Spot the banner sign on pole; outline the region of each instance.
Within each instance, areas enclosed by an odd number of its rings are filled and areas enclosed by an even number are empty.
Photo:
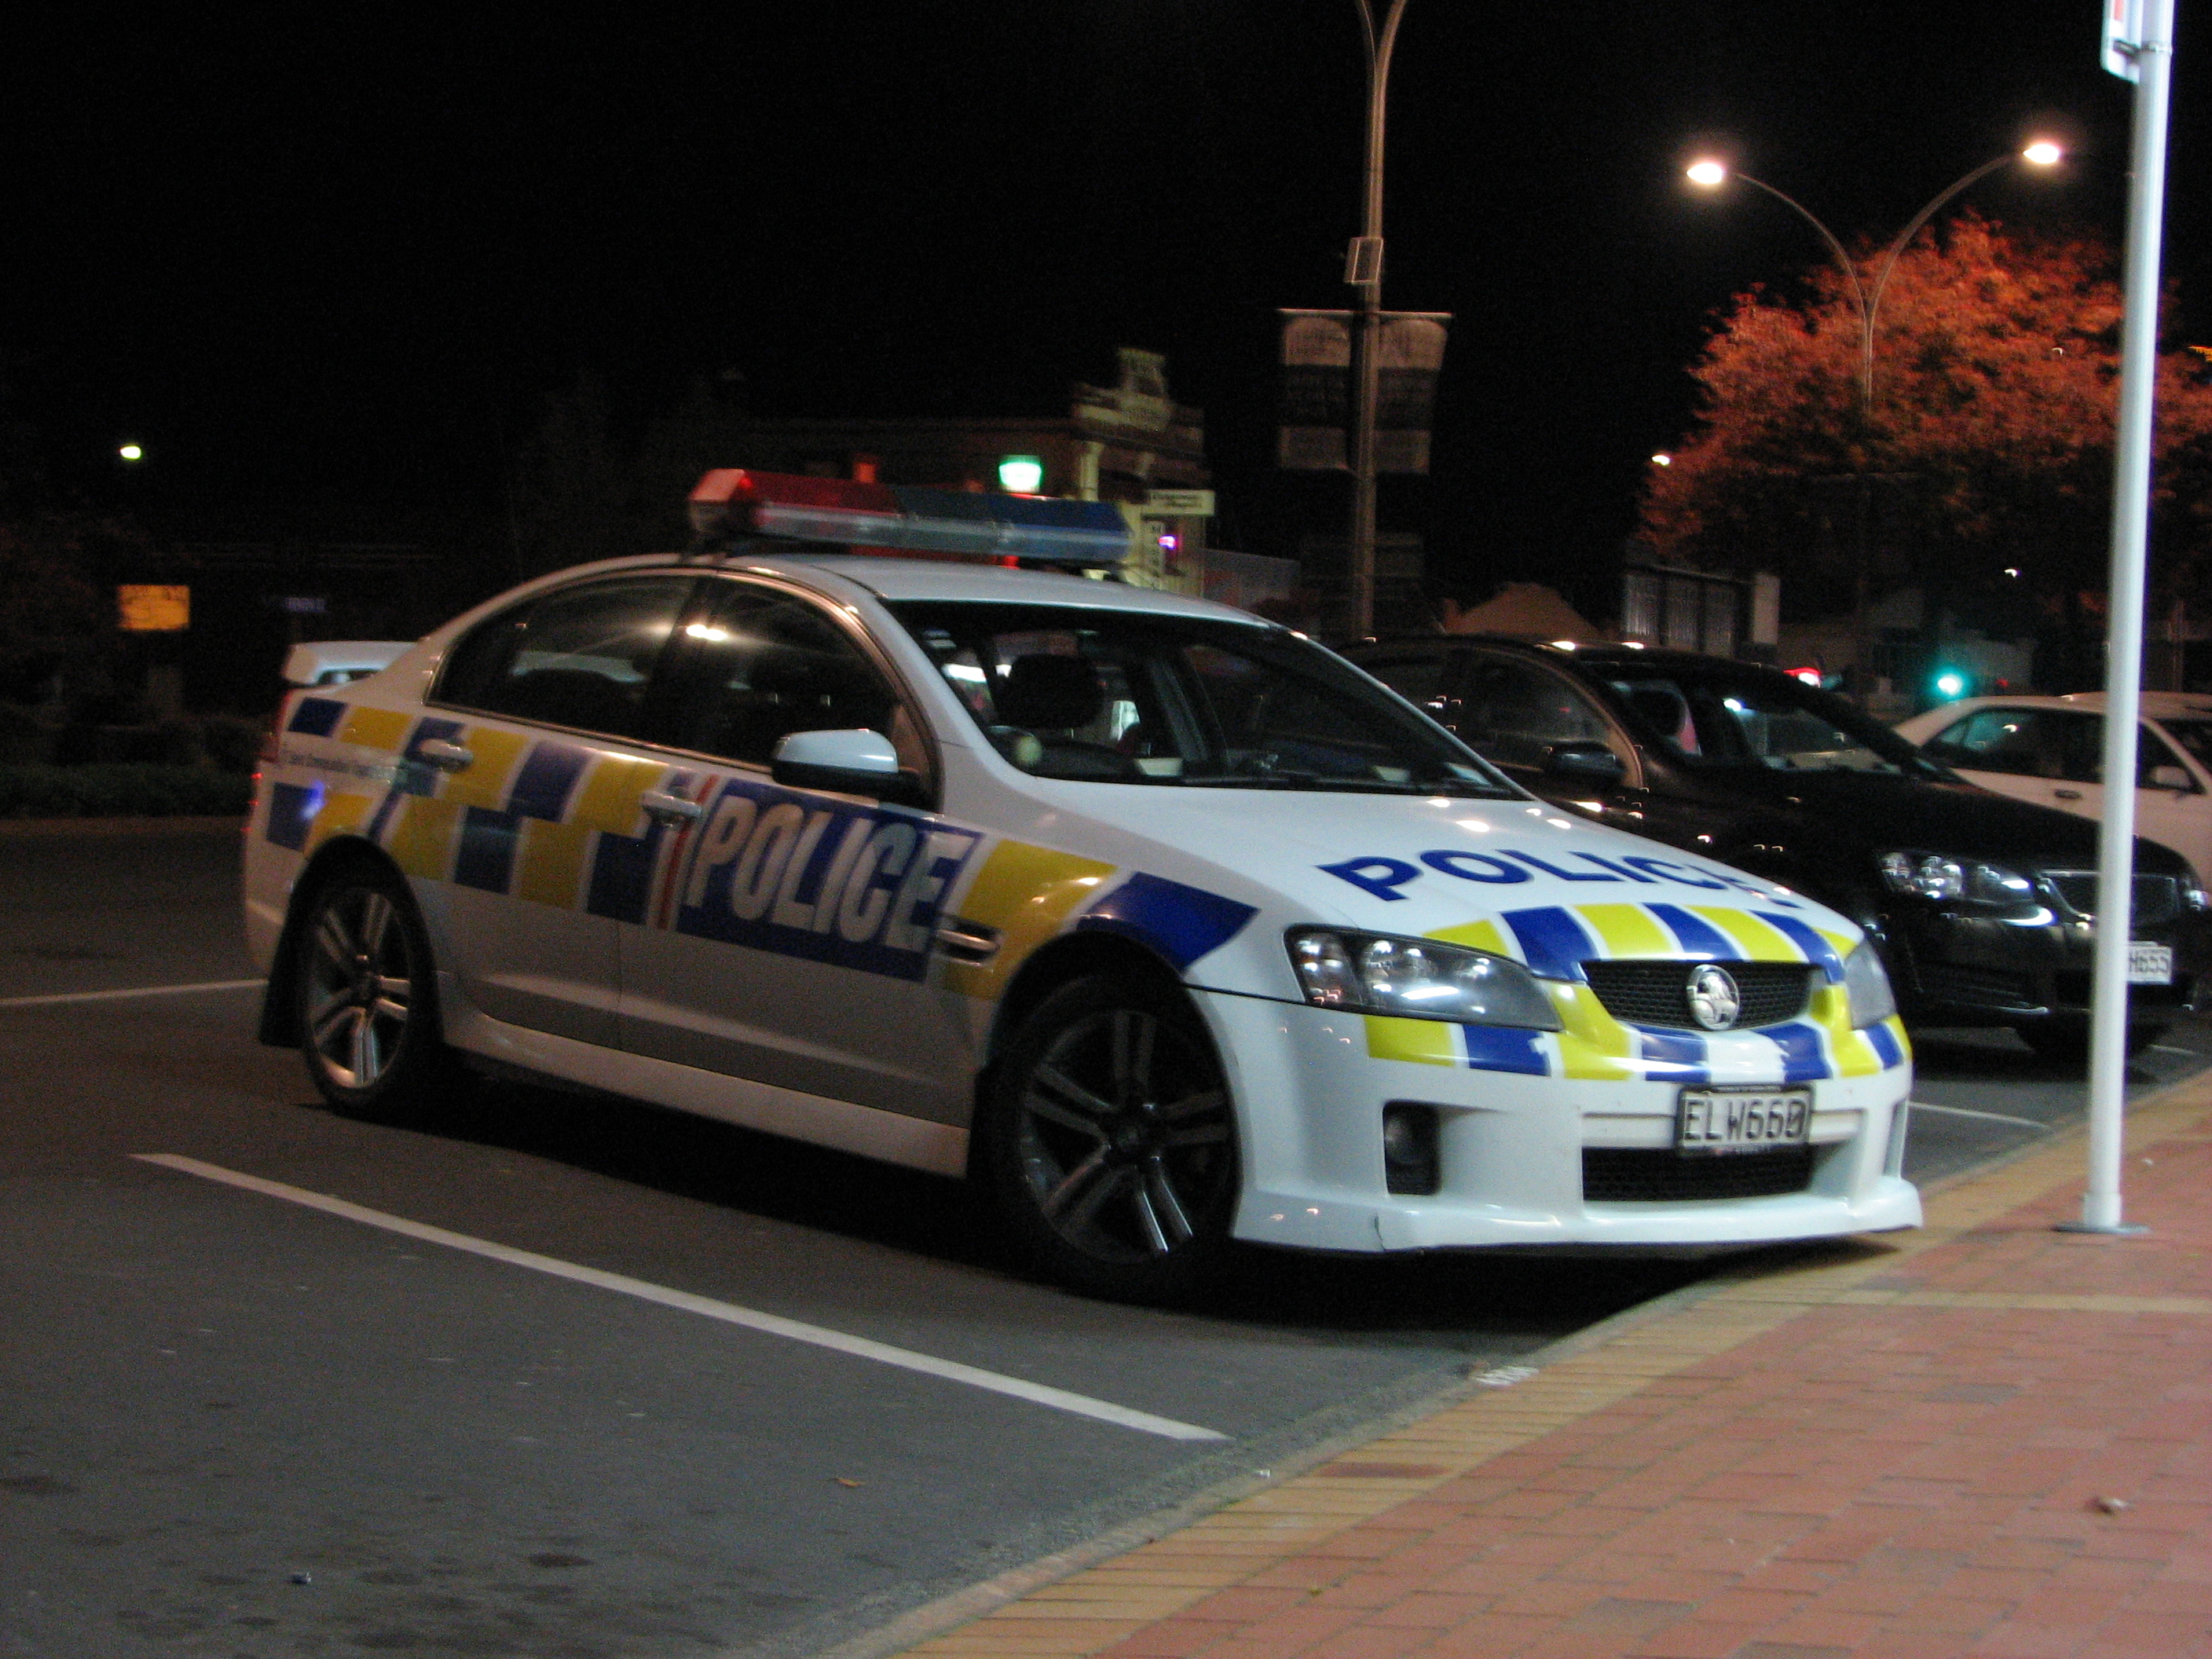
[[[1283,380],[1278,465],[1290,471],[1340,471],[1347,469],[1352,313],[1347,310],[1285,310],[1282,352]],[[1376,413],[1376,471],[1420,474],[1428,471],[1432,410],[1450,313],[1382,313],[1376,350],[1379,382]]]
[[[2107,71],[2130,82],[2138,82],[2141,76],[2136,53],[2143,34],[2143,0],[2101,0],[2103,15],[2100,58],[2102,65]]]
[[[1348,466],[1346,431],[1350,416],[1351,313],[1347,311],[1285,310],[1281,360],[1283,371],[1278,465],[1288,471],[1343,471]]]

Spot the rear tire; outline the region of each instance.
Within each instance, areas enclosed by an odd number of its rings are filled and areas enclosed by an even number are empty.
[[[1221,1066],[1205,1026],[1180,990],[1097,975],[1073,981],[1048,997],[1020,1025],[995,1067],[978,1119],[977,1165],[999,1218],[1018,1252],[1039,1274],[1092,1296],[1138,1302],[1182,1301],[1212,1281],[1230,1251],[1229,1231],[1240,1188],[1234,1116]]]
[[[313,894],[300,920],[301,933],[294,953],[295,1006],[301,1049],[310,1079],[326,1101],[344,1115],[390,1123],[422,1123],[447,1104],[460,1079],[459,1069],[442,1039],[435,1000],[434,975],[427,933],[404,881],[391,872],[364,865],[337,872]]]

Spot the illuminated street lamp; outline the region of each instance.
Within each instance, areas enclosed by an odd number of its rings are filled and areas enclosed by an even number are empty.
[[[2062,148],[2049,140],[2036,140],[2019,152],[2003,154],[1965,173],[1927,203],[1887,246],[1870,289],[1863,282],[1859,267],[1832,230],[1804,205],[1779,189],[1745,173],[1735,172],[1733,176],[1776,198],[1800,216],[1819,234],[1843,275],[1861,324],[1858,381],[1861,426],[1872,424],[1876,332],[1880,303],[1901,252],[1938,210],[1984,177],[2018,160],[2045,168],[2063,159]],[[1863,673],[1870,659],[1873,633],[1868,553],[1871,526],[1873,474],[1863,471],[1856,475],[1858,483],[1857,525],[1858,556],[1853,623],[1855,670]],[[1691,183],[1706,189],[1717,188],[1731,176],[1731,170],[1720,161],[1708,157],[1697,160],[1685,170]]]
[[[142,447],[134,441],[119,446],[118,452],[118,458],[126,463],[136,463],[143,459],[144,453]]]
[[[1859,385],[1862,417],[1870,417],[1873,399],[1876,322],[1885,288],[1903,251],[1937,211],[1976,182],[2001,167],[2020,160],[2039,167],[2052,167],[2063,158],[2063,150],[2054,142],[2039,139],[2016,153],[2008,151],[1966,173],[1929,201],[1887,246],[1870,289],[1862,282],[1859,268],[1830,228],[1802,204],[1777,187],[1711,158],[1700,158],[1686,169],[1689,181],[1705,189],[1717,188],[1731,176],[1775,198],[1799,215],[1820,234],[1843,274],[1861,322]]]

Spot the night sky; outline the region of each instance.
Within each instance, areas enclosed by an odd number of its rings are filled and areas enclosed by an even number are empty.
[[[1284,534],[1286,501],[1337,530],[1342,490],[1285,494],[1271,470],[1275,306],[1343,305],[1342,246],[1356,225],[1363,70],[1352,0],[817,0],[816,3],[466,12],[75,6],[15,28],[1,70],[1,375],[14,416],[36,427],[56,477],[98,499],[131,499],[165,534],[405,539],[463,548],[497,510],[502,456],[538,424],[548,394],[597,375],[621,425],[666,408],[703,376],[764,414],[1061,414],[1070,380],[1110,379],[1115,344],[1164,349],[1178,398],[1204,406],[1231,544]],[[1627,533],[1644,458],[1680,437],[1689,412],[1688,362],[1716,307],[1752,282],[1786,283],[1821,253],[1802,222],[1746,188],[1702,198],[1678,183],[1693,139],[1725,137],[1745,168],[1799,197],[1847,240],[1887,235],[1958,174],[2045,130],[2075,147],[2062,178],[1998,173],[1967,199],[2009,224],[2120,234],[2130,89],[2096,67],[2097,0],[1501,5],[1410,0],[1391,103],[1387,302],[1455,313],[1430,480],[1392,490],[1386,514],[1429,534],[1435,584],[1476,598],[1507,575],[1574,581]],[[2195,335],[2212,333],[2203,112],[2185,16],[2178,55],[2167,270]],[[130,439],[151,458],[127,480],[111,458]]]

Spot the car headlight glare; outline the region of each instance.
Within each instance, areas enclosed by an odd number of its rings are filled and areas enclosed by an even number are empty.
[[[1879,863],[1884,883],[1891,890],[1940,901],[1961,901],[2012,908],[2036,903],[2033,883],[2029,877],[2000,866],[1925,852],[1900,850],[1881,854]]]
[[[1893,988],[1875,948],[1870,941],[1862,941],[1845,959],[1844,979],[1850,1024],[1855,1030],[1872,1025],[1893,1015],[1897,1008]]]
[[[1559,1030],[1562,1023],[1545,991],[1524,966],[1508,958],[1428,939],[1317,928],[1294,929],[1286,939],[1291,963],[1306,1001],[1316,1006],[1360,1012],[1539,1030]]]

